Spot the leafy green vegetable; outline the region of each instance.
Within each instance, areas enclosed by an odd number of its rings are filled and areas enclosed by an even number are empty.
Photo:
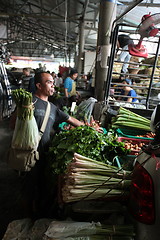
[[[49,161],[53,172],[59,174],[64,173],[68,164],[72,160],[74,152],[76,152],[84,156],[92,158],[102,162],[110,164],[114,157],[118,155],[126,155],[129,151],[124,148],[124,143],[116,141],[115,137],[112,135],[106,135],[98,132],[94,129],[88,126],[84,125],[84,126],[77,127],[65,132],[62,132],[55,136],[52,141],[51,146],[49,150]]]

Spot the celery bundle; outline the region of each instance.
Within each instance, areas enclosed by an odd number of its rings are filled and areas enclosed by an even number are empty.
[[[130,181],[131,177],[131,171],[125,171],[116,167],[88,158],[74,152],[74,157],[72,162],[68,165],[67,172],[66,172],[64,185],[62,189],[62,196],[64,202],[70,202],[82,200],[88,200],[100,198],[117,197],[123,196],[127,196],[129,192]]]
[[[32,101],[32,94],[23,89],[17,89],[12,91],[12,94],[16,104],[17,108],[17,117],[16,121],[15,128],[12,140],[12,146],[13,148],[29,150],[30,149],[34,149],[37,147],[38,143],[39,133],[36,121],[33,114],[34,113],[34,109]]]
[[[150,126],[150,120],[135,113],[120,106],[118,114],[115,118],[112,119],[112,127],[115,128],[126,127],[138,129],[147,131],[151,131]]]

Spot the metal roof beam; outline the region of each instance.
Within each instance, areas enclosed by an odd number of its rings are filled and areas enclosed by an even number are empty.
[[[156,3],[152,2],[149,3],[149,2],[145,3],[139,3],[138,6],[147,7],[160,7],[160,3]],[[127,6],[131,6],[133,3],[134,2],[130,2],[120,1],[121,3]]]

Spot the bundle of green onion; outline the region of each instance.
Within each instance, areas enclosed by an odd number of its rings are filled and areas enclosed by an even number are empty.
[[[32,98],[32,94],[29,92],[25,90],[20,88],[21,89],[12,90],[12,95],[16,104],[17,108],[17,115],[19,119],[23,120],[32,119],[33,115],[33,109]]]
[[[127,127],[132,128],[148,131],[151,131],[150,126],[150,120],[135,113],[122,107],[120,107],[118,113],[118,115],[114,118],[112,118],[112,127],[115,128]]]
[[[72,162],[68,165],[67,172],[66,172],[64,185],[62,189],[62,196],[64,202],[72,202],[82,200],[88,200],[100,198],[118,197],[123,196],[128,196],[131,176],[131,171],[125,171],[114,166],[108,165],[104,163],[88,158],[74,152],[74,157]]]
[[[39,133],[36,121],[33,114],[34,114],[34,107],[32,101],[32,94],[23,89],[17,89],[12,91],[12,94],[16,104],[17,108],[17,117],[16,121],[15,128],[12,140],[12,147],[19,149],[23,149],[27,150],[36,148],[38,144]]]

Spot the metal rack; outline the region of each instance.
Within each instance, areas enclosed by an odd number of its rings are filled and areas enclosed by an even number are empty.
[[[157,65],[159,53],[160,41],[160,37],[155,37],[151,39],[144,39],[144,46],[147,41],[154,43],[156,46],[156,52],[154,53],[149,52],[149,55],[152,59],[152,63],[146,63],[142,61],[135,62],[131,60],[128,64],[133,66],[133,70],[137,70],[137,72],[129,71],[126,76],[134,81],[135,83],[134,85],[130,85],[137,93],[137,98],[139,101],[139,103],[135,103],[137,109],[142,107],[143,104],[144,109],[154,109],[156,105],[160,102],[160,98],[158,98],[158,94],[154,96],[155,93],[160,92],[160,66]],[[128,29],[128,33],[134,30],[136,30],[135,26],[128,25],[124,24],[117,24],[115,27],[111,37],[111,45],[112,45],[110,58],[109,61],[108,72],[105,89],[105,103],[110,106],[114,106],[115,102],[119,102],[117,99],[119,95],[118,91],[122,85],[118,78],[125,74],[121,72],[122,64],[126,62],[121,62],[117,61],[116,56],[116,52],[117,48],[116,46],[119,33],[122,34],[127,34],[126,30],[123,32],[124,27]],[[114,92],[111,93],[111,88]],[[149,70],[147,73],[147,68]],[[125,103],[127,102],[121,101]],[[137,64],[137,69],[136,67]]]
[[[6,53],[5,49],[1,44],[0,49],[0,120],[10,117],[11,114],[12,104],[11,89],[10,84],[6,70],[4,63],[4,62],[6,59]]]

